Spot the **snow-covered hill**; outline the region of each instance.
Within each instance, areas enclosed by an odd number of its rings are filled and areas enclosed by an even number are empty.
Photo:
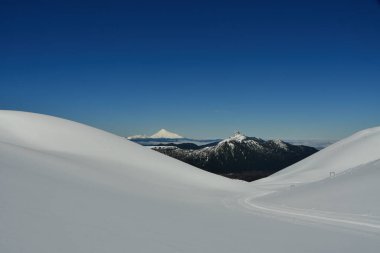
[[[263,180],[263,181],[276,183],[279,182],[283,183],[287,182],[292,183],[303,183],[321,180],[330,177],[330,174],[335,175],[364,164],[380,159],[380,127],[376,127],[358,132],[351,136],[338,142],[299,162]]]
[[[166,252],[337,252],[378,252],[380,230],[376,227],[378,216],[359,218],[350,194],[359,199],[371,192],[379,192],[380,185],[375,183],[379,164],[374,161],[378,153],[372,151],[370,156],[358,158],[350,157],[350,163],[339,163],[325,154],[319,159],[330,159],[331,165],[341,164],[339,172],[347,171],[342,165],[352,168],[358,164],[367,163],[354,169],[360,174],[338,174],[329,183],[329,191],[336,191],[346,184],[357,186],[355,192],[342,196],[347,206],[333,207],[335,211],[330,215],[315,209],[312,215],[305,215],[310,208],[305,201],[309,195],[289,198],[286,206],[269,197],[290,192],[297,193],[301,187],[310,187],[310,195],[317,201],[329,203],[330,194],[323,200],[326,191],[316,184],[323,184],[323,176],[329,164],[324,162],[319,176],[317,172],[310,173],[306,170],[317,170],[311,167],[284,174],[289,176],[281,179],[278,175],[268,181],[251,184],[225,178],[205,172],[109,133],[70,121],[37,114],[9,111],[0,111],[0,252],[26,252],[30,253],[59,252]],[[377,139],[380,134],[377,130],[370,136],[365,134],[349,144],[336,147],[333,153],[339,161],[339,155],[348,146],[352,156],[361,151],[352,147],[359,143],[366,150],[378,147],[378,143],[369,139]],[[365,202],[376,214],[379,203],[369,196]],[[305,184],[291,188],[277,188],[275,184],[283,185],[302,180]],[[317,158],[313,158],[314,164],[322,164]]]
[[[377,194],[380,190],[380,126],[358,132],[291,166],[268,177],[255,182],[255,187],[264,191],[262,197],[247,198],[245,203],[257,210],[264,210],[275,215],[311,220],[352,228],[380,232],[380,207]]]

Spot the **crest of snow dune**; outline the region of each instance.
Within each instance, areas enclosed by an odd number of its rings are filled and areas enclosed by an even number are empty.
[[[209,186],[214,185],[215,182],[228,182],[229,180],[201,170],[140,146],[132,142],[127,141],[123,138],[79,123],[50,116],[32,113],[0,110],[0,144],[6,144],[24,148],[28,150],[33,150],[48,155],[60,153],[65,154],[66,160],[70,160],[71,155],[77,156],[81,156],[104,162],[105,161],[116,163],[123,167],[119,173],[128,174],[128,178],[139,177],[145,174],[156,174],[157,183],[160,179],[167,180],[177,183],[183,180],[187,183],[201,184]],[[113,174],[111,168],[105,169],[110,178]],[[133,172],[134,168],[140,168],[139,173]],[[115,178],[122,178],[118,176]]]
[[[184,137],[172,132],[168,131],[164,129],[159,130],[157,133],[156,133],[149,137],[151,138],[155,138],[159,139],[157,138],[170,139],[179,139],[184,138]]]

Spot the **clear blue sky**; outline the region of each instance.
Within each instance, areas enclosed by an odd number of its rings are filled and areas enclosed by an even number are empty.
[[[78,121],[122,135],[145,133],[150,134],[163,127],[185,136],[201,138],[224,137],[239,129],[249,135],[267,138],[316,139],[338,139],[361,129],[380,125],[380,3],[375,0],[329,0],[307,1],[303,0],[229,1],[46,1],[3,1],[0,6],[0,108],[50,114]]]

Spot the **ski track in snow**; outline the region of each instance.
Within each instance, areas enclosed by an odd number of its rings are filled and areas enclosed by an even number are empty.
[[[306,221],[310,221],[313,225],[316,222],[320,222],[329,225],[348,226],[352,227],[353,226],[358,229],[370,232],[380,233],[380,217],[372,216],[369,218],[376,218],[371,222],[358,220],[358,216],[355,220],[355,215],[351,214],[352,218],[347,218],[342,216],[347,216],[350,214],[343,214],[335,212],[326,212],[317,210],[305,209],[297,209],[285,206],[269,206],[258,202],[254,200],[257,196],[251,197],[245,197],[238,199],[238,203],[245,208],[250,210],[257,214],[263,213],[278,217],[278,215],[284,217],[288,217],[297,218]]]

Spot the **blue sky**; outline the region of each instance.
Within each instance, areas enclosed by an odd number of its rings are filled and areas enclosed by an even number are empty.
[[[78,121],[122,135],[152,133],[162,127],[186,136],[200,138],[225,137],[238,129],[252,136],[267,138],[308,139],[339,139],[361,129],[380,125],[380,3],[374,0],[332,0],[306,1],[302,0],[234,1],[39,1],[0,1],[0,108],[44,113]]]

